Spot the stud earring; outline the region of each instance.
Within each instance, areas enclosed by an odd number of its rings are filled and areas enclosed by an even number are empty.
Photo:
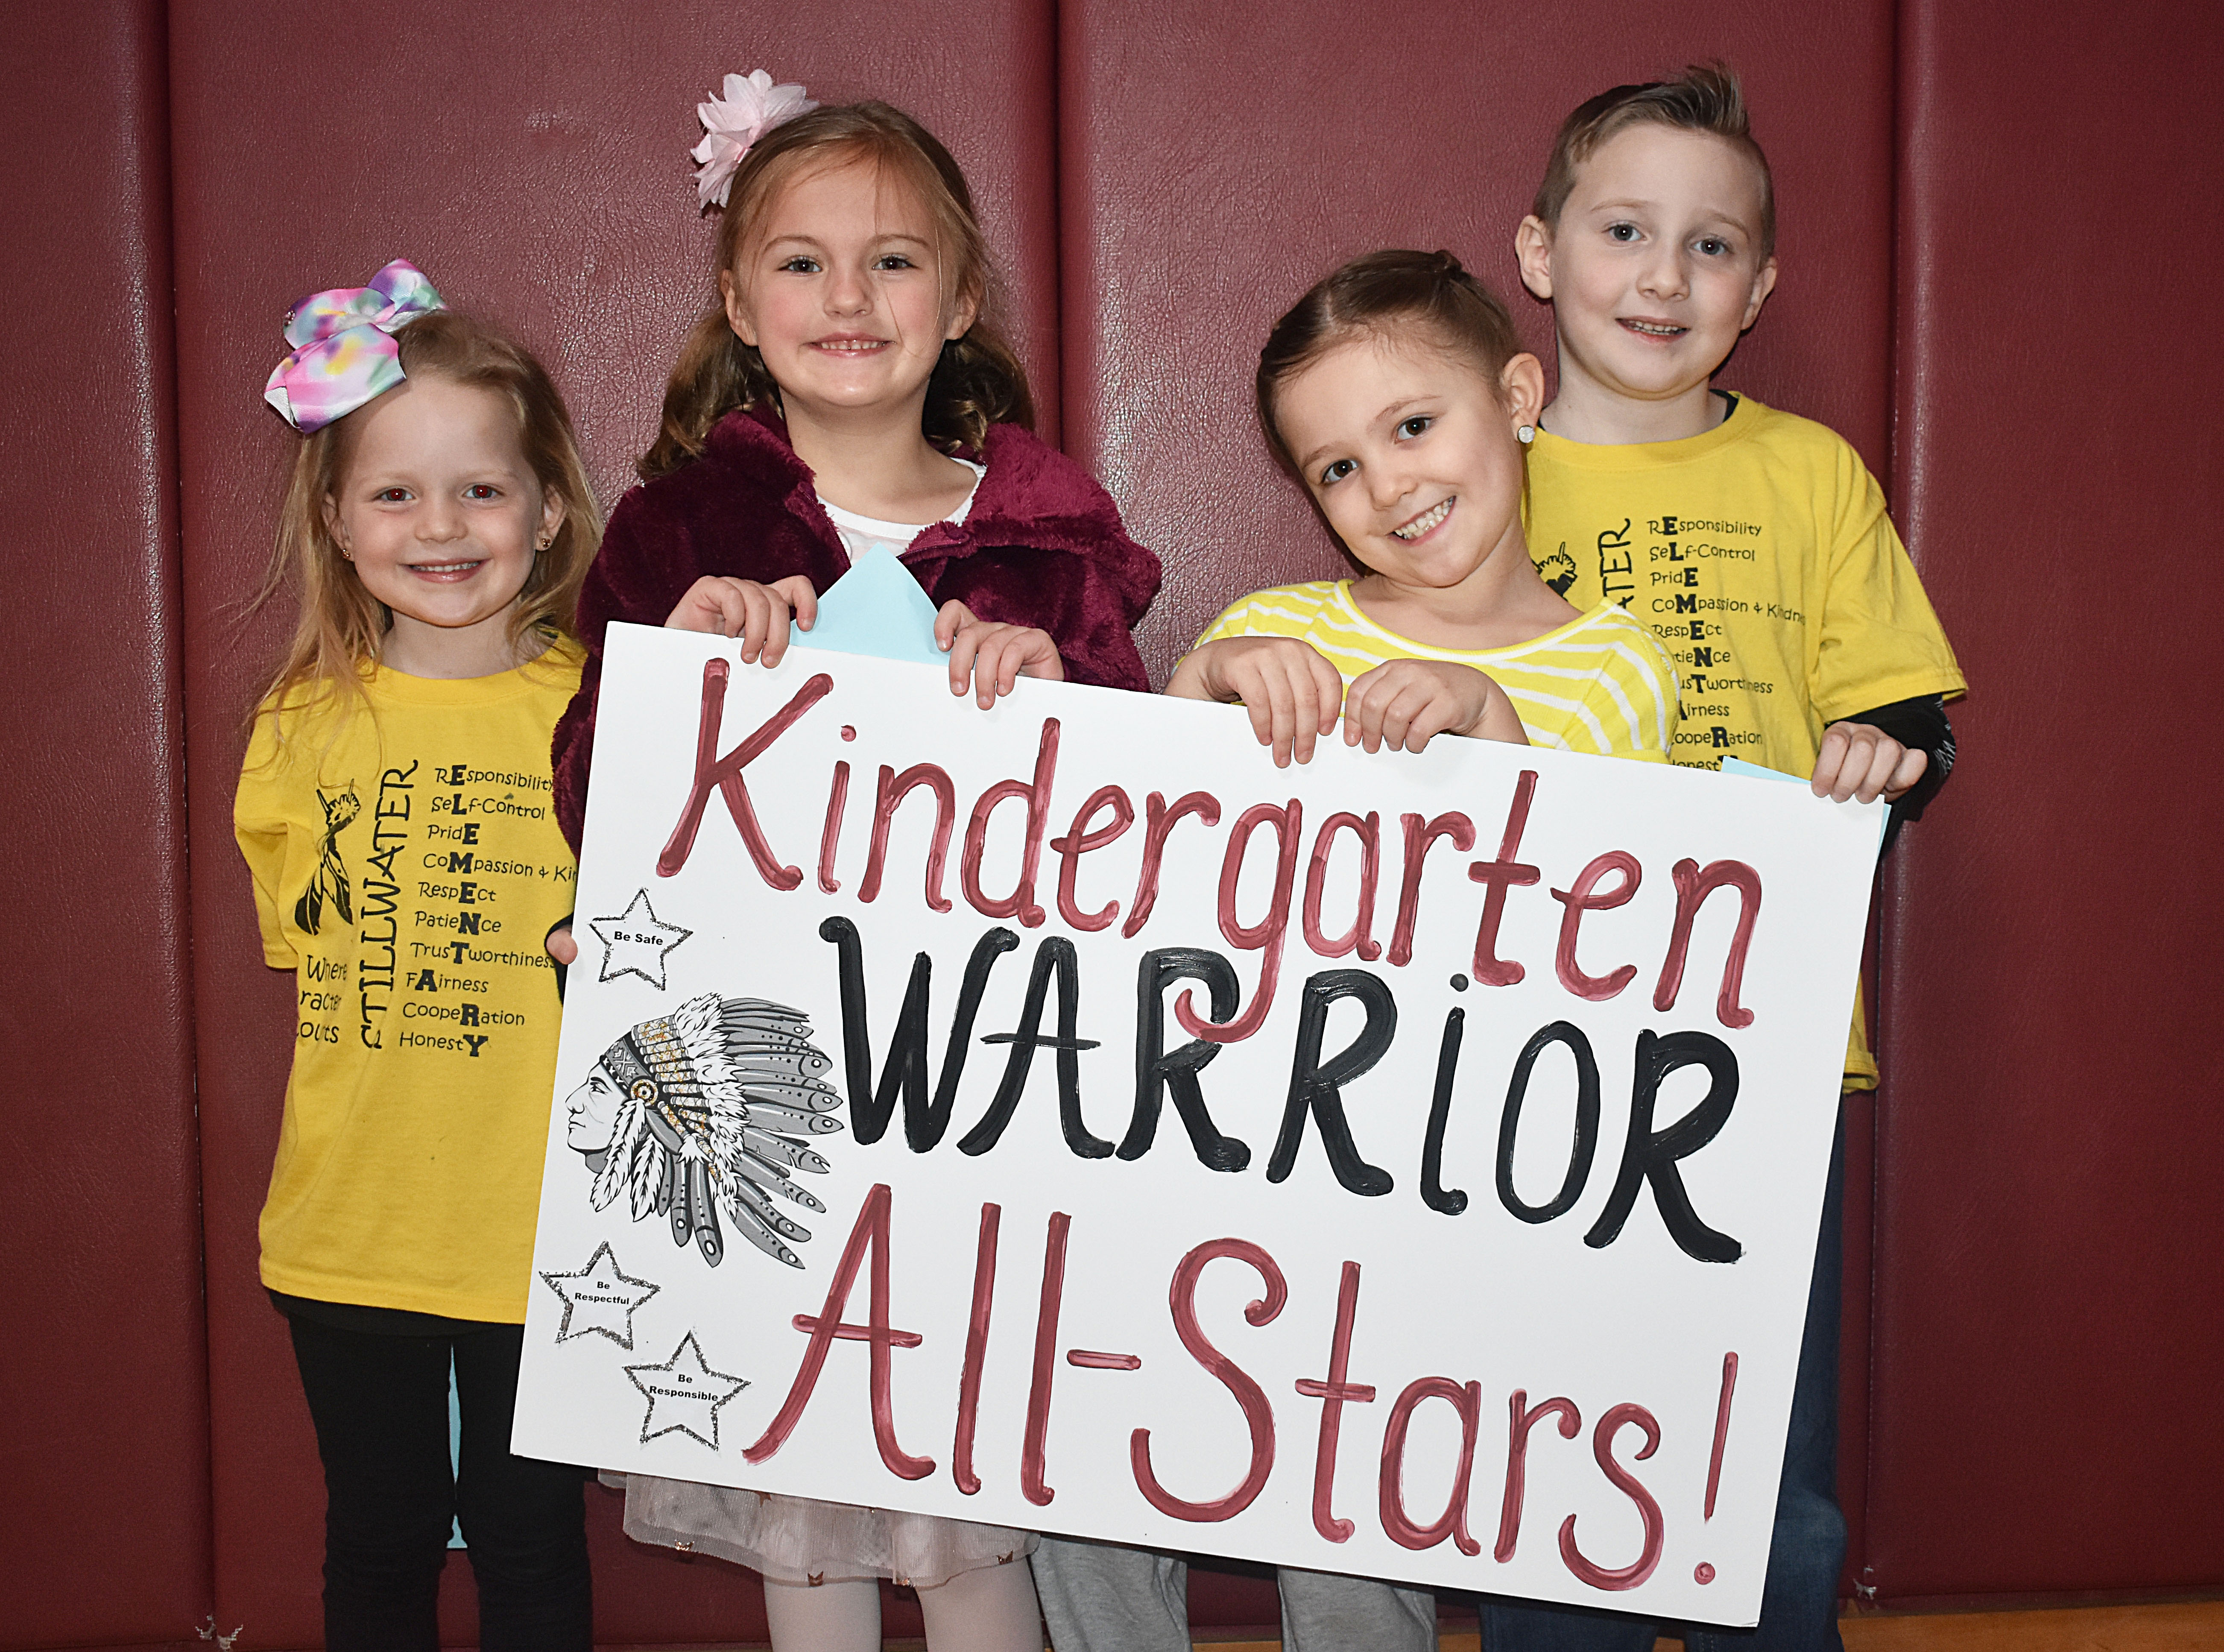
[[[1520,442],[1526,446],[1530,445],[1533,442],[1536,432],[1534,426],[1525,422],[1517,427],[1516,434]]]

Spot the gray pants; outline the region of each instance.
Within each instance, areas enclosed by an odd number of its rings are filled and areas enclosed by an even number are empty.
[[[1039,1595],[1056,1652],[1191,1652],[1186,1597],[1187,1567],[1180,1559],[1147,1550],[1045,1535],[1032,1560]],[[1376,1580],[1284,1567],[1278,1571],[1285,1652],[1434,1652],[1438,1643],[1432,1595]]]

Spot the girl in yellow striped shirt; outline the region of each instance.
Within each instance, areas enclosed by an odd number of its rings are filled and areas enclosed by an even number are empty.
[[[1227,609],[1174,671],[1167,693],[1243,704],[1279,765],[1305,761],[1342,715],[1346,744],[1418,751],[1440,732],[1665,762],[1675,732],[1677,692],[1673,668],[1650,629],[1610,602],[1580,613],[1541,578],[1527,551],[1521,519],[1526,453],[1543,396],[1542,367],[1520,346],[1505,307],[1449,254],[1388,250],[1353,261],[1318,284],[1278,322],[1261,353],[1256,383],[1259,417],[1278,462],[1300,482],[1363,576],[1260,591]]]

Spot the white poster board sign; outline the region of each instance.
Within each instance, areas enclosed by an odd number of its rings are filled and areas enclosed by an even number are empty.
[[[1277,770],[1238,709],[1032,681],[984,713],[930,668],[799,649],[768,672],[721,639],[618,625],[608,655],[515,1439],[520,1452],[603,1466],[1302,1567],[1738,1624],[1756,1617],[1879,827],[1877,807],[1834,807],[1795,787],[1444,737],[1420,757],[1324,747],[1310,765]]]

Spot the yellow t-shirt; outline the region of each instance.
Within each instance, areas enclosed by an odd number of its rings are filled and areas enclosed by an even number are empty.
[[[267,963],[296,972],[294,1055],[275,1162],[261,1222],[262,1282],[283,1294],[499,1323],[523,1320],[560,1012],[543,938],[572,908],[574,860],[553,820],[550,758],[553,728],[578,686],[581,656],[567,644],[518,669],[479,680],[431,680],[380,668],[366,680],[368,705],[290,692],[281,710],[257,717],[235,805],[235,831],[252,877]]]
[[[1310,582],[1257,592],[1229,607],[1198,639],[1198,643],[1250,636],[1292,636],[1309,643],[1332,663],[1346,684],[1379,665],[1400,658],[1432,660],[1468,666],[1488,674],[1508,696],[1532,745],[1665,762],[1675,727],[1675,674],[1667,658],[1645,626],[1614,604],[1602,603],[1551,632],[1512,647],[1487,650],[1450,650],[1399,636],[1370,620],[1352,598],[1349,580]]]
[[[1886,510],[1881,490],[1848,444],[1826,427],[1741,397],[1721,426],[1686,440],[1635,445],[1580,445],[1539,429],[1529,456],[1528,539],[1541,574],[1573,603],[1616,602],[1646,622],[1675,660],[1682,680],[1681,724],[1671,753],[1677,763],[1715,769],[1725,754],[1804,778],[1811,773],[1826,723],[1907,698],[1962,693],[1967,684]],[[1873,1086],[1875,1074],[1858,1010],[1846,1063],[1849,1081]]]

